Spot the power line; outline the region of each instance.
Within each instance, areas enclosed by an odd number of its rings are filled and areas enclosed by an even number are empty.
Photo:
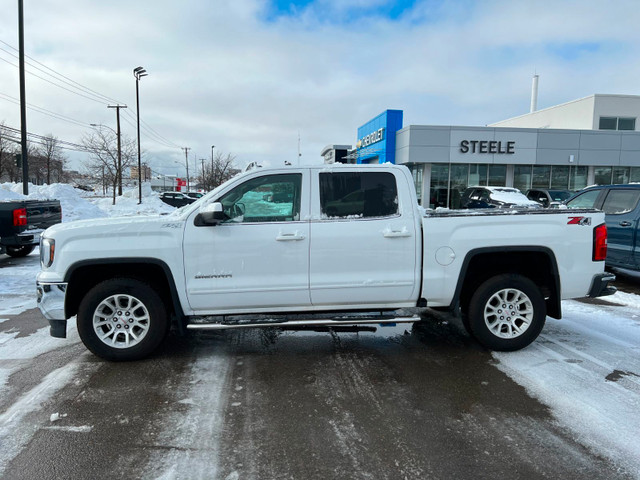
[[[102,101],[118,103],[122,103],[98,92],[60,73],[44,64],[29,56],[25,54],[25,56],[45,69],[54,73],[52,74],[28,62],[24,62],[28,65],[55,79],[91,95],[98,97]],[[16,48],[4,41],[0,40],[0,42],[15,51],[17,51]],[[0,48],[3,51],[16,58],[18,58],[16,55],[6,49]]]
[[[32,104],[27,103],[27,108],[42,114],[50,116],[57,119],[81,126],[88,127],[89,124],[82,122],[66,116],[43,108]],[[0,92],[0,99],[19,105],[20,103],[19,99],[6,94]]]

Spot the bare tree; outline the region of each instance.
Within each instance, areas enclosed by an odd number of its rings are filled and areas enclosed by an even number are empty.
[[[16,169],[15,162],[15,156],[16,146],[19,145],[19,141],[15,140],[12,135],[10,135],[11,132],[4,127],[4,122],[0,122],[0,180],[4,175],[8,176],[10,181],[14,181],[13,177]]]
[[[137,159],[137,148],[135,140],[121,135],[121,163],[119,168],[117,145],[117,137],[115,133],[108,129],[104,128],[98,128],[91,134],[86,134],[83,136],[82,143],[89,153],[91,161],[85,166],[92,175],[103,178],[103,184],[108,182],[113,188],[113,203],[115,206],[118,181],[122,172],[133,164]]]
[[[38,156],[41,157],[43,170],[43,177],[46,178],[46,183],[51,184],[52,170],[58,182],[61,181],[62,173],[66,159],[64,155],[58,139],[51,134],[49,134],[42,139],[42,144],[38,147],[37,152]]]
[[[207,162],[203,163],[202,173],[201,171],[203,188],[207,190],[211,190],[228,180],[237,174],[241,170],[235,169],[233,163],[236,156],[229,154],[225,154],[217,151],[212,163]]]

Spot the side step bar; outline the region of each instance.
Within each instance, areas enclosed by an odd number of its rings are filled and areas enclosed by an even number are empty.
[[[267,327],[294,327],[317,326],[341,326],[394,323],[413,323],[421,320],[420,316],[415,315],[408,317],[394,317],[386,316],[379,318],[364,317],[361,319],[345,319],[337,320],[328,318],[320,319],[277,321],[278,322],[261,321],[250,323],[189,323],[186,327],[191,330],[220,330],[246,328]]]

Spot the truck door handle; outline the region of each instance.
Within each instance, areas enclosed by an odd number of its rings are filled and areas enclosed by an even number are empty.
[[[382,235],[386,238],[398,238],[411,237],[411,233],[407,230],[405,229],[401,229],[403,230],[385,230]]]
[[[301,235],[296,232],[294,233],[285,233],[287,234],[280,233],[276,238],[277,241],[300,241],[305,239],[305,235]]]
[[[628,221],[622,221],[618,224],[623,227],[628,227],[632,225],[632,223]]]

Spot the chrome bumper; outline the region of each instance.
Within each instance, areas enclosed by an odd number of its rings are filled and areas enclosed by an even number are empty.
[[[50,332],[51,336],[59,338],[66,338],[66,329],[65,302],[67,283],[41,283],[37,282],[37,303],[40,310],[44,316],[50,323]]]

